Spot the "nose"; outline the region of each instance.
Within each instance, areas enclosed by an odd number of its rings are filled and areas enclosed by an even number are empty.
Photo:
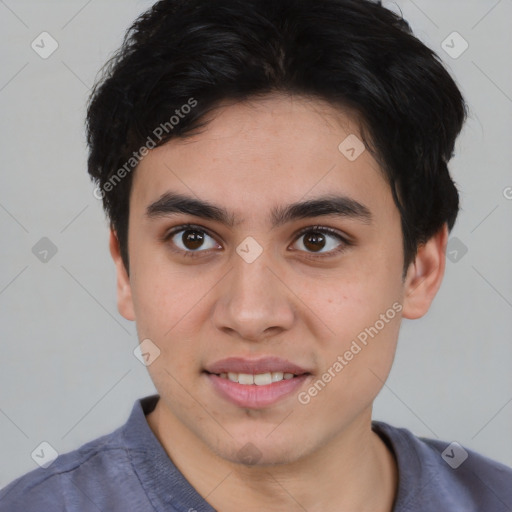
[[[287,330],[291,329],[296,315],[296,309],[294,305],[294,295],[288,284],[283,270],[264,252],[254,261],[250,263],[237,255],[234,255],[233,267],[222,282],[222,286],[219,290],[219,297],[216,303],[213,315],[213,321],[216,328],[232,336],[251,341],[259,341]]]

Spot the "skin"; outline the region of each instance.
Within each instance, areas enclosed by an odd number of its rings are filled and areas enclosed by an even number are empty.
[[[393,455],[371,428],[372,404],[391,370],[402,317],[415,319],[425,315],[444,277],[447,225],[420,248],[404,279],[400,216],[379,166],[367,150],[351,162],[337,148],[348,134],[360,134],[355,116],[316,99],[273,95],[248,102],[221,105],[202,132],[188,139],[175,139],[149,152],[136,169],[130,201],[129,228],[130,276],[123,265],[115,232],[111,232],[110,247],[117,271],[119,312],[136,323],[140,341],[149,337],[162,353],[147,369],[161,398],[146,421],[180,471],[213,507],[223,512],[239,511],[391,511],[397,488],[397,466]],[[254,357],[277,355],[312,370],[313,376],[299,391],[307,390],[349,347],[358,334],[377,321],[396,302],[404,308],[306,405],[299,404],[296,392],[273,405],[258,409],[244,409],[218,396],[203,371],[205,365],[230,356]],[[268,215],[273,207],[316,197],[329,192],[348,196],[365,205],[373,215],[372,223],[335,216],[299,219],[270,230]],[[198,197],[230,210],[240,222],[233,228],[186,214],[148,219],[146,208],[168,190]],[[302,227],[327,226],[349,236],[354,243],[331,257],[308,259],[316,254],[297,233]],[[167,231],[190,221],[216,236],[205,238],[204,252],[196,258],[184,257],[170,249],[182,240],[183,231],[165,242],[160,239]],[[236,253],[236,247],[249,235],[261,245],[263,253],[250,265]],[[238,451],[249,442],[257,447],[261,458],[253,465],[241,463]],[[327,248],[318,250],[325,255],[343,243],[330,235],[326,235]]]

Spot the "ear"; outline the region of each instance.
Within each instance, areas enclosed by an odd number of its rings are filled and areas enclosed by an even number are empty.
[[[444,275],[446,260],[445,256],[448,237],[448,228],[446,222],[441,229],[424,244],[419,247],[415,259],[409,266],[405,280],[404,289],[404,305],[402,315],[404,318],[415,319],[422,317],[426,314],[434,298],[440,287]]]
[[[130,280],[122,259],[120,251],[119,242],[115,232],[111,227],[110,232],[110,239],[109,244],[110,252],[116,267],[117,279],[117,291],[118,309],[121,315],[128,320],[135,320],[135,316],[131,290]]]

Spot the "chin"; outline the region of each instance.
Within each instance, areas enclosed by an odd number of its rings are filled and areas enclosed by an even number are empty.
[[[273,440],[271,434],[269,437],[269,428],[261,429],[259,434],[238,436],[235,435],[224,443],[220,443],[215,450],[217,455],[230,462],[243,465],[249,467],[258,467],[293,463],[305,455],[303,440],[299,441],[292,438],[287,438],[287,441],[277,435]]]

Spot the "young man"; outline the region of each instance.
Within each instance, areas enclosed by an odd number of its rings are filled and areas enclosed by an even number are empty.
[[[460,92],[435,55],[412,35],[406,22],[378,4],[365,0],[162,0],[136,21],[93,94],[88,112],[89,172],[96,182],[95,196],[102,198],[111,223],[110,251],[117,267],[119,311],[125,318],[136,321],[141,350],[158,394],[137,401],[126,425],[13,482],[0,492],[0,508],[4,511],[336,511],[512,511],[512,469],[457,445],[415,437],[411,432],[371,419],[372,404],[391,370],[401,319],[423,317],[442,283],[448,231],[455,225],[459,196],[446,168],[467,112]]]

